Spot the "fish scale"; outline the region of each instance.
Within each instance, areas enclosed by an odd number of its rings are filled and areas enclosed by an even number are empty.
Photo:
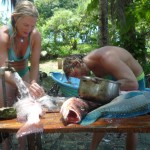
[[[109,103],[99,107],[96,109],[90,112],[81,120],[80,124],[83,125],[88,125],[94,122],[98,119],[103,117],[108,118],[122,118],[133,117],[149,113],[150,111],[150,92],[146,91],[133,91],[135,92],[130,92],[123,94],[119,96]]]

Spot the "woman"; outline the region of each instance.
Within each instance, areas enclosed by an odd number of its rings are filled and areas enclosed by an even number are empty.
[[[0,29],[0,67],[8,67],[6,66],[6,62],[10,62],[11,66],[15,68],[15,69],[21,77],[28,88],[30,92],[31,95],[35,98],[41,97],[44,93],[44,92],[43,88],[39,86],[37,82],[38,82],[39,64],[41,48],[41,36],[40,34],[35,27],[38,17],[38,12],[32,2],[28,1],[20,1],[16,6],[11,16],[11,23],[8,25],[2,26]],[[15,100],[18,95],[18,91],[15,83],[12,77],[12,73],[9,71],[5,71],[6,88],[6,92],[7,106],[12,106],[15,101]],[[4,142],[3,140],[3,145],[4,149],[9,149],[9,145],[7,141],[8,139],[8,134],[4,133],[3,139],[7,138]],[[19,149],[24,149],[25,145],[24,139],[19,139]],[[4,104],[3,95],[1,94],[0,95],[0,106],[1,108]],[[3,93],[3,89],[0,83],[0,93],[2,93]],[[28,61],[30,58],[30,69],[29,71]]]
[[[43,88],[38,85],[38,80],[39,64],[41,48],[41,36],[40,34],[35,27],[38,17],[38,12],[32,2],[28,1],[20,1],[16,6],[11,16],[11,23],[8,25],[2,26],[0,29],[0,67],[5,66],[6,66],[6,62],[10,62],[11,64],[22,78],[29,89],[30,92],[33,97],[37,98],[43,95],[45,93],[44,92]],[[6,92],[8,104],[8,106],[11,106],[14,102],[16,96],[17,90],[17,88],[10,71],[6,71],[8,72],[5,72],[6,86]],[[1,104],[0,104],[2,107],[3,103],[3,95],[1,95],[0,98]],[[28,60],[30,57],[30,71],[28,65]],[[2,94],[2,87],[0,87],[0,91]]]

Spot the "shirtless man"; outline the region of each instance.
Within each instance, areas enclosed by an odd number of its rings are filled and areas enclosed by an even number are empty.
[[[64,59],[63,66],[64,73],[65,73],[67,77],[72,76],[70,77],[75,77],[80,78],[84,76],[90,75],[91,71],[95,76],[102,78],[104,78],[109,76],[113,77],[111,79],[115,80],[121,84],[120,90],[125,91],[140,90],[144,90],[145,86],[145,82],[144,78],[145,76],[143,70],[141,66],[135,58],[126,50],[122,48],[113,46],[106,46],[101,48],[100,48],[93,51],[87,55],[85,56],[78,54],[80,55],[75,55],[69,56]],[[136,150],[137,136],[136,134],[129,133],[127,134],[126,143],[126,149],[129,150]],[[91,146],[91,150],[96,150],[97,147],[99,143],[102,139],[105,133],[98,133],[98,132],[93,134],[93,138]]]
[[[142,68],[138,61],[134,59],[132,55],[126,50],[122,48],[113,46],[107,46],[100,48],[93,51],[87,55],[86,56],[80,55],[75,55],[69,56],[64,59],[63,65],[63,69],[66,76],[70,76],[79,78],[85,75],[89,75],[90,71],[91,72],[96,76],[102,78],[110,76],[112,77],[111,79],[115,80],[120,83],[121,83],[121,90],[124,91],[138,90],[139,89],[141,90],[145,88],[145,84],[144,79],[145,76]]]

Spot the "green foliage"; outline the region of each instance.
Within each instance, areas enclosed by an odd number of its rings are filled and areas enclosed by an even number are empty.
[[[143,64],[142,65],[145,75],[150,74],[150,61],[148,59],[147,63]]]
[[[0,26],[3,25],[2,16],[0,12]]]
[[[87,53],[94,49],[98,47],[99,39],[99,32],[100,27],[99,20],[99,15],[101,10],[99,6],[100,1],[98,0],[61,0],[35,0],[35,4],[40,14],[37,25],[38,30],[41,32],[42,38],[42,50],[41,57],[51,58],[64,57],[71,54],[82,53]],[[147,52],[150,52],[150,33],[149,29],[150,21],[150,4],[149,0],[126,0],[122,1],[118,0],[111,0],[107,2],[109,7],[108,14],[109,19],[108,22],[109,41],[110,45],[115,45],[123,47],[127,49],[140,63],[143,67],[146,72],[150,72],[150,59]],[[0,25],[3,24],[1,16],[0,17]]]
[[[59,49],[60,48],[53,43],[50,43],[49,39],[43,39],[42,42],[42,53],[43,51],[42,55],[48,58],[55,58],[59,56],[60,54]]]
[[[59,0],[59,8],[69,9],[72,10],[76,9],[78,5],[78,1],[76,0],[70,0],[72,1],[66,0]]]
[[[47,51],[49,51],[50,46],[50,42],[48,38],[46,40],[46,38],[42,40],[42,50]]]
[[[92,50],[98,47],[97,45],[99,32],[98,28],[99,24],[99,1],[97,0],[86,0],[88,1],[80,0],[75,0],[71,1],[65,0],[36,0],[35,2],[38,8],[40,15],[37,26],[42,35],[42,51],[46,51],[51,57],[55,57],[59,56],[61,57],[75,53],[87,53]],[[108,1],[109,7],[112,2],[115,9],[113,12],[117,13],[112,16],[108,13],[109,19],[109,40],[111,45],[115,45],[123,47],[130,51],[139,61],[142,65],[146,64],[148,59],[147,55],[149,40],[149,12],[149,0],[136,0],[131,3],[127,3],[127,1],[123,1],[123,3],[120,7],[119,0],[115,1]],[[125,20],[123,20],[123,17],[118,19],[119,13],[124,13]],[[126,6],[121,7],[124,3]],[[125,8],[120,12],[121,8]],[[89,46],[91,43],[92,47]],[[116,8],[117,6],[120,8]]]
[[[42,26],[42,23],[44,23],[46,20],[44,20],[48,18],[52,16],[53,16],[53,12],[58,8],[59,2],[56,0],[55,1],[51,0],[41,0],[43,1],[39,0],[36,0],[35,3],[36,6],[39,12],[40,16],[41,19],[42,17],[42,21],[44,21],[44,22],[41,22],[40,23]]]
[[[134,13],[136,16],[137,20],[143,20],[148,21],[149,24],[150,16],[150,1],[148,0],[137,0],[135,3],[135,9]]]
[[[71,54],[73,50],[78,50],[77,46],[81,41],[83,42],[92,43],[90,44],[97,42],[97,33],[96,35],[97,30],[96,25],[90,24],[91,20],[90,18],[82,18],[82,14],[81,16],[78,14],[70,10],[60,9],[56,11],[55,11],[53,16],[51,18],[47,19],[46,23],[41,26],[38,26],[40,31],[42,34],[42,49],[48,51],[47,49],[58,49],[59,51],[59,55],[63,56],[70,53]],[[67,44],[67,47],[68,53],[64,49],[60,50],[60,46],[62,48],[63,45],[65,48]],[[87,19],[89,23],[89,24],[86,23]]]
[[[80,44],[79,43],[78,48],[79,53],[82,53],[87,54],[87,53],[92,51],[93,50],[97,48],[98,48],[100,47],[96,44]]]
[[[116,11],[117,14],[114,14],[113,18],[115,18],[115,20],[113,20],[113,25],[112,22],[109,22],[109,29],[113,29],[111,30],[109,30],[110,40],[110,42],[114,45],[120,46],[125,48],[126,49],[140,62],[143,67],[143,68],[147,68],[145,64],[149,64],[147,56],[149,36],[149,21],[147,20],[149,12],[148,10],[150,6],[150,3],[147,1],[149,0],[137,0],[133,2],[131,1],[130,1],[124,6],[121,7],[124,8],[124,12],[122,12]],[[117,9],[120,10],[120,7]]]
[[[95,8],[98,9],[99,4],[99,0],[90,0],[92,1],[88,4],[87,11],[90,12],[95,10]]]
[[[47,21],[47,19],[53,16],[55,11],[59,10],[60,9],[68,9],[73,10],[77,7],[77,3],[76,0],[69,1],[67,0],[41,0],[43,1],[39,0],[36,0],[35,3],[35,4],[38,9],[40,16],[40,20],[42,21],[39,21],[39,24],[42,25]]]

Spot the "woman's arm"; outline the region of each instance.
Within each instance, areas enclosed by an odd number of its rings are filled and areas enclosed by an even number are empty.
[[[30,65],[31,63],[30,70],[30,81],[29,85],[30,83],[29,89],[31,93],[32,94],[36,97],[38,97],[44,95],[45,93],[44,94],[44,89],[39,85],[38,85],[39,69],[40,58],[41,48],[41,37],[40,33],[36,30],[33,30],[33,31],[31,35],[31,52]]]
[[[38,82],[39,65],[40,61],[41,45],[41,37],[40,33],[36,30],[35,29],[31,35],[31,52],[30,65],[31,63],[30,70],[30,83]]]

